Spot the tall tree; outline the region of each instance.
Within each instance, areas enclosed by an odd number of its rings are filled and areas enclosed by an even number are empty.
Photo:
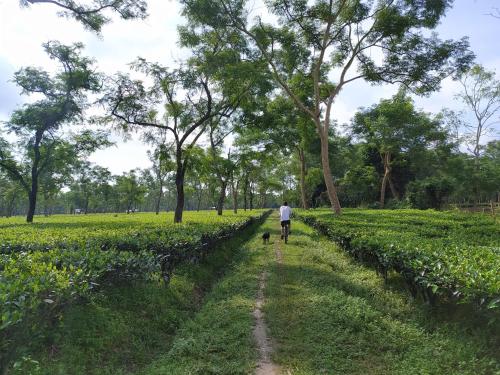
[[[224,203],[226,196],[227,188],[233,174],[235,166],[231,158],[231,150],[229,150],[226,157],[222,156],[222,150],[226,137],[233,132],[233,128],[228,122],[221,119],[214,119],[209,126],[210,154],[212,168],[219,183],[219,196],[216,207],[218,215],[222,215]]]
[[[196,19],[215,29],[222,27],[230,27],[244,35],[252,52],[247,54],[266,61],[272,77],[301,110],[311,118],[321,139],[321,159],[324,177],[333,211],[341,212],[328,157],[328,141],[332,115],[332,106],[341,91],[347,84],[360,79],[373,83],[401,83],[423,94],[437,89],[442,79],[468,66],[473,57],[467,50],[468,40],[442,42],[433,33],[429,38],[423,34],[426,29],[434,29],[451,4],[450,0],[423,1],[415,0],[386,0],[376,1],[320,0],[313,2],[305,0],[274,0],[266,2],[267,10],[277,17],[277,24],[266,24],[258,17],[252,25],[247,20],[246,2],[241,0],[223,0],[216,2],[201,0],[183,0],[185,11],[191,19]]]
[[[465,130],[465,141],[468,149],[477,161],[480,157],[484,147],[482,144],[484,137],[492,133],[494,126],[500,124],[500,80],[496,79],[495,72],[486,70],[483,66],[476,65],[460,77],[460,80],[463,90],[458,96],[462,102],[466,105],[468,110],[472,112],[474,121],[471,123],[463,123]]]
[[[109,109],[114,122],[129,127],[139,127],[164,129],[173,136],[175,152],[177,201],[174,218],[174,222],[181,222],[185,199],[184,188],[185,177],[188,166],[190,153],[211,122],[218,118],[229,118],[252,93],[257,74],[255,66],[241,57],[238,39],[220,32],[205,33],[203,29],[198,29],[195,24],[180,28],[181,45],[192,49],[193,53],[185,65],[175,70],[169,70],[159,64],[149,63],[140,58],[133,66],[151,78],[153,82],[151,88],[145,88],[143,83],[122,75],[117,77],[114,87],[103,99]],[[163,102],[166,110],[165,114],[159,114],[156,106]]]
[[[42,96],[42,98],[24,106],[13,113],[5,125],[8,132],[15,134],[19,140],[19,149],[23,156],[23,161],[16,157],[14,150],[3,142],[0,145],[0,167],[13,179],[19,182],[28,195],[29,201],[29,206],[27,214],[27,221],[32,222],[36,207],[36,203],[39,186],[39,177],[54,159],[54,150],[61,141],[63,125],[83,119],[83,112],[87,105],[86,93],[97,92],[100,88],[100,77],[95,72],[92,60],[79,55],[83,45],[78,43],[71,46],[66,46],[56,42],[47,42],[43,47],[51,59],[56,60],[60,66],[60,70],[52,76],[47,72],[33,67],[24,68],[14,74],[14,82],[22,88],[24,94],[30,95],[35,94]]]
[[[362,111],[356,114],[353,120],[352,127],[354,133],[361,137],[378,150],[384,169],[380,191],[380,207],[383,208],[385,203],[386,189],[388,184],[394,198],[400,199],[400,195],[392,179],[392,167],[395,160],[401,153],[417,147],[426,148],[431,142],[444,138],[445,134],[441,131],[439,122],[431,118],[425,113],[416,110],[411,99],[405,95],[406,91],[402,90],[390,100],[383,100],[377,105],[367,110]]]
[[[134,65],[152,79],[152,86],[147,89],[142,81],[135,81],[124,75],[118,75],[113,86],[103,99],[111,115],[105,119],[121,126],[127,131],[134,128],[155,128],[167,131],[173,136],[176,168],[176,178],[177,200],[174,218],[174,222],[178,223],[182,221],[185,200],[184,187],[185,176],[189,160],[189,151],[194,147],[206,128],[215,111],[211,87],[207,76],[201,72],[191,69],[179,69],[171,71],[158,64],[149,63],[141,59]],[[160,115],[156,107],[163,102],[166,112]]]
[[[27,7],[36,4],[49,4],[57,6],[62,11],[58,14],[64,17],[73,18],[81,23],[90,30],[99,33],[104,25],[110,22],[110,18],[104,14],[108,10],[119,15],[123,19],[144,19],[147,15],[147,2],[143,0],[95,0],[89,1],[59,0],[20,0],[21,6]]]
[[[185,177],[189,162],[190,151],[193,149],[213,118],[220,116],[229,116],[237,106],[238,93],[229,96],[217,95],[217,85],[208,74],[209,66],[198,67],[193,64],[200,61],[196,60],[189,66],[172,71],[158,64],[149,63],[140,59],[134,66],[150,77],[153,81],[151,88],[146,88],[142,81],[133,81],[129,77],[122,75],[117,76],[114,87],[106,94],[102,101],[109,108],[110,116],[106,119],[122,126],[127,129],[140,127],[162,129],[169,132],[173,136],[176,170],[177,201],[174,218],[175,223],[181,222],[185,199],[184,188]],[[164,114],[158,114],[157,105],[164,102],[166,111]]]
[[[292,154],[296,153],[299,164],[299,183],[302,208],[309,209],[309,199],[307,196],[305,182],[307,174],[307,163],[306,158],[311,145],[311,141],[317,137],[311,124],[311,120],[295,107],[293,102],[287,96],[278,96],[271,100],[266,102],[264,108],[260,108],[260,110],[249,119],[253,125],[245,127],[240,130],[241,135],[238,139],[240,143],[245,143],[249,145],[258,145],[264,148],[266,152],[281,153],[283,158],[289,158]]]
[[[137,209],[137,205],[144,199],[144,195],[146,191],[145,187],[141,183],[136,170],[131,170],[131,171],[124,173],[116,178],[116,189],[119,195],[120,202],[125,209],[127,213],[133,212]]]
[[[500,81],[496,78],[495,71],[489,71],[480,65],[476,65],[459,77],[463,90],[456,96],[465,106],[464,110],[458,111],[443,110],[443,115],[452,130],[457,141],[466,148],[472,159],[469,163],[465,160],[470,166],[468,179],[469,195],[473,198],[474,206],[481,198],[484,184],[487,178],[482,162],[488,160],[482,157],[485,149],[486,138],[494,134],[500,123]]]

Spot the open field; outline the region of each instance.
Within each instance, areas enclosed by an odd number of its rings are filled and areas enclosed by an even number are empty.
[[[496,374],[500,365],[497,348],[500,342],[499,324],[488,324],[488,320],[465,305],[443,305],[433,308],[411,299],[395,273],[385,282],[371,269],[354,260],[339,247],[307,225],[295,221],[288,245],[279,240],[279,222],[273,215],[264,224],[226,242],[197,266],[179,267],[166,289],[150,283],[122,286],[108,291],[90,304],[71,308],[56,331],[57,340],[34,355],[41,365],[41,374],[131,374],[140,375],[167,374],[194,375],[217,374],[222,375],[255,374],[258,358],[258,348],[252,336],[255,322],[252,313],[255,307],[262,274],[267,274],[263,309],[273,351],[271,359],[286,375],[349,374],[380,375],[384,374],[483,375]],[[271,244],[264,245],[260,236],[265,230],[271,233]]]

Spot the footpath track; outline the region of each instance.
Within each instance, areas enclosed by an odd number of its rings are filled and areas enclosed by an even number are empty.
[[[268,337],[268,328],[265,320],[265,316],[262,310],[265,304],[265,298],[264,293],[266,286],[266,282],[269,275],[269,271],[263,270],[260,276],[258,293],[255,308],[253,314],[255,319],[254,334],[255,343],[259,353],[259,357],[255,375],[277,375],[281,373],[280,367],[272,362],[271,357],[274,351],[272,340]],[[281,241],[277,240],[278,236],[275,235],[273,240],[274,244],[275,260],[278,265],[282,264],[282,256]]]
[[[433,374],[500,374],[500,332],[494,330],[499,327],[483,320],[466,306],[440,306],[433,309],[419,301],[413,301],[396,274],[390,275],[387,285],[375,271],[358,263],[329,240],[319,235],[310,227],[296,220],[292,223],[292,233],[287,244],[280,242],[280,262],[271,262],[265,291],[266,303],[263,310],[274,348],[272,359],[285,375],[348,374]],[[275,231],[279,230],[277,218],[271,217]]]
[[[420,302],[412,301],[396,276],[390,277],[388,285],[373,271],[355,262],[335,245],[304,224],[294,220],[288,245],[280,240],[280,229],[277,214],[272,214],[249,240],[235,250],[241,254],[224,277],[206,297],[198,314],[179,331],[169,352],[146,368],[141,374],[256,374],[260,375],[375,374],[430,374],[434,375],[467,374],[499,374],[498,332],[488,332],[487,322],[470,321],[471,315],[459,306],[454,310],[431,310]],[[271,232],[270,244],[264,244],[261,238],[262,232]]]

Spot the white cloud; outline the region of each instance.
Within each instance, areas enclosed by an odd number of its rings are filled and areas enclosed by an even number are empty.
[[[147,150],[151,148],[141,142],[138,136],[133,136],[132,139],[126,142],[119,141],[118,145],[102,150],[95,152],[89,159],[89,161],[109,169],[114,174],[120,175],[123,172],[138,168],[143,168],[150,165],[150,162],[147,156]]]
[[[12,110],[12,109],[21,104],[23,100],[19,95],[21,91],[10,81],[15,71],[15,68],[7,62],[0,56],[0,121],[7,119],[9,114]]]

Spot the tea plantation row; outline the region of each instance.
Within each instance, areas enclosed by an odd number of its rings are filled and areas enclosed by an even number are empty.
[[[0,362],[6,362],[15,345],[13,340],[19,327],[25,330],[37,324],[38,317],[44,316],[46,320],[55,317],[67,303],[77,298],[87,298],[101,284],[119,280],[140,278],[169,280],[171,273],[180,262],[196,262],[218,242],[230,237],[264,215],[265,211],[253,211],[234,215],[218,216],[213,212],[187,213],[185,223],[173,225],[171,215],[138,214],[117,216],[109,215],[91,215],[83,217],[57,216],[42,219],[36,224],[28,225],[13,219],[0,219]]]
[[[343,215],[337,217],[327,210],[299,211],[296,216],[328,236],[356,258],[375,267],[385,278],[389,270],[395,270],[403,276],[411,292],[415,297],[419,292],[424,299],[431,303],[439,296],[465,302],[473,302],[489,309],[500,309],[500,225],[491,217],[484,215],[475,215],[450,212],[444,212],[409,210],[344,210]]]

